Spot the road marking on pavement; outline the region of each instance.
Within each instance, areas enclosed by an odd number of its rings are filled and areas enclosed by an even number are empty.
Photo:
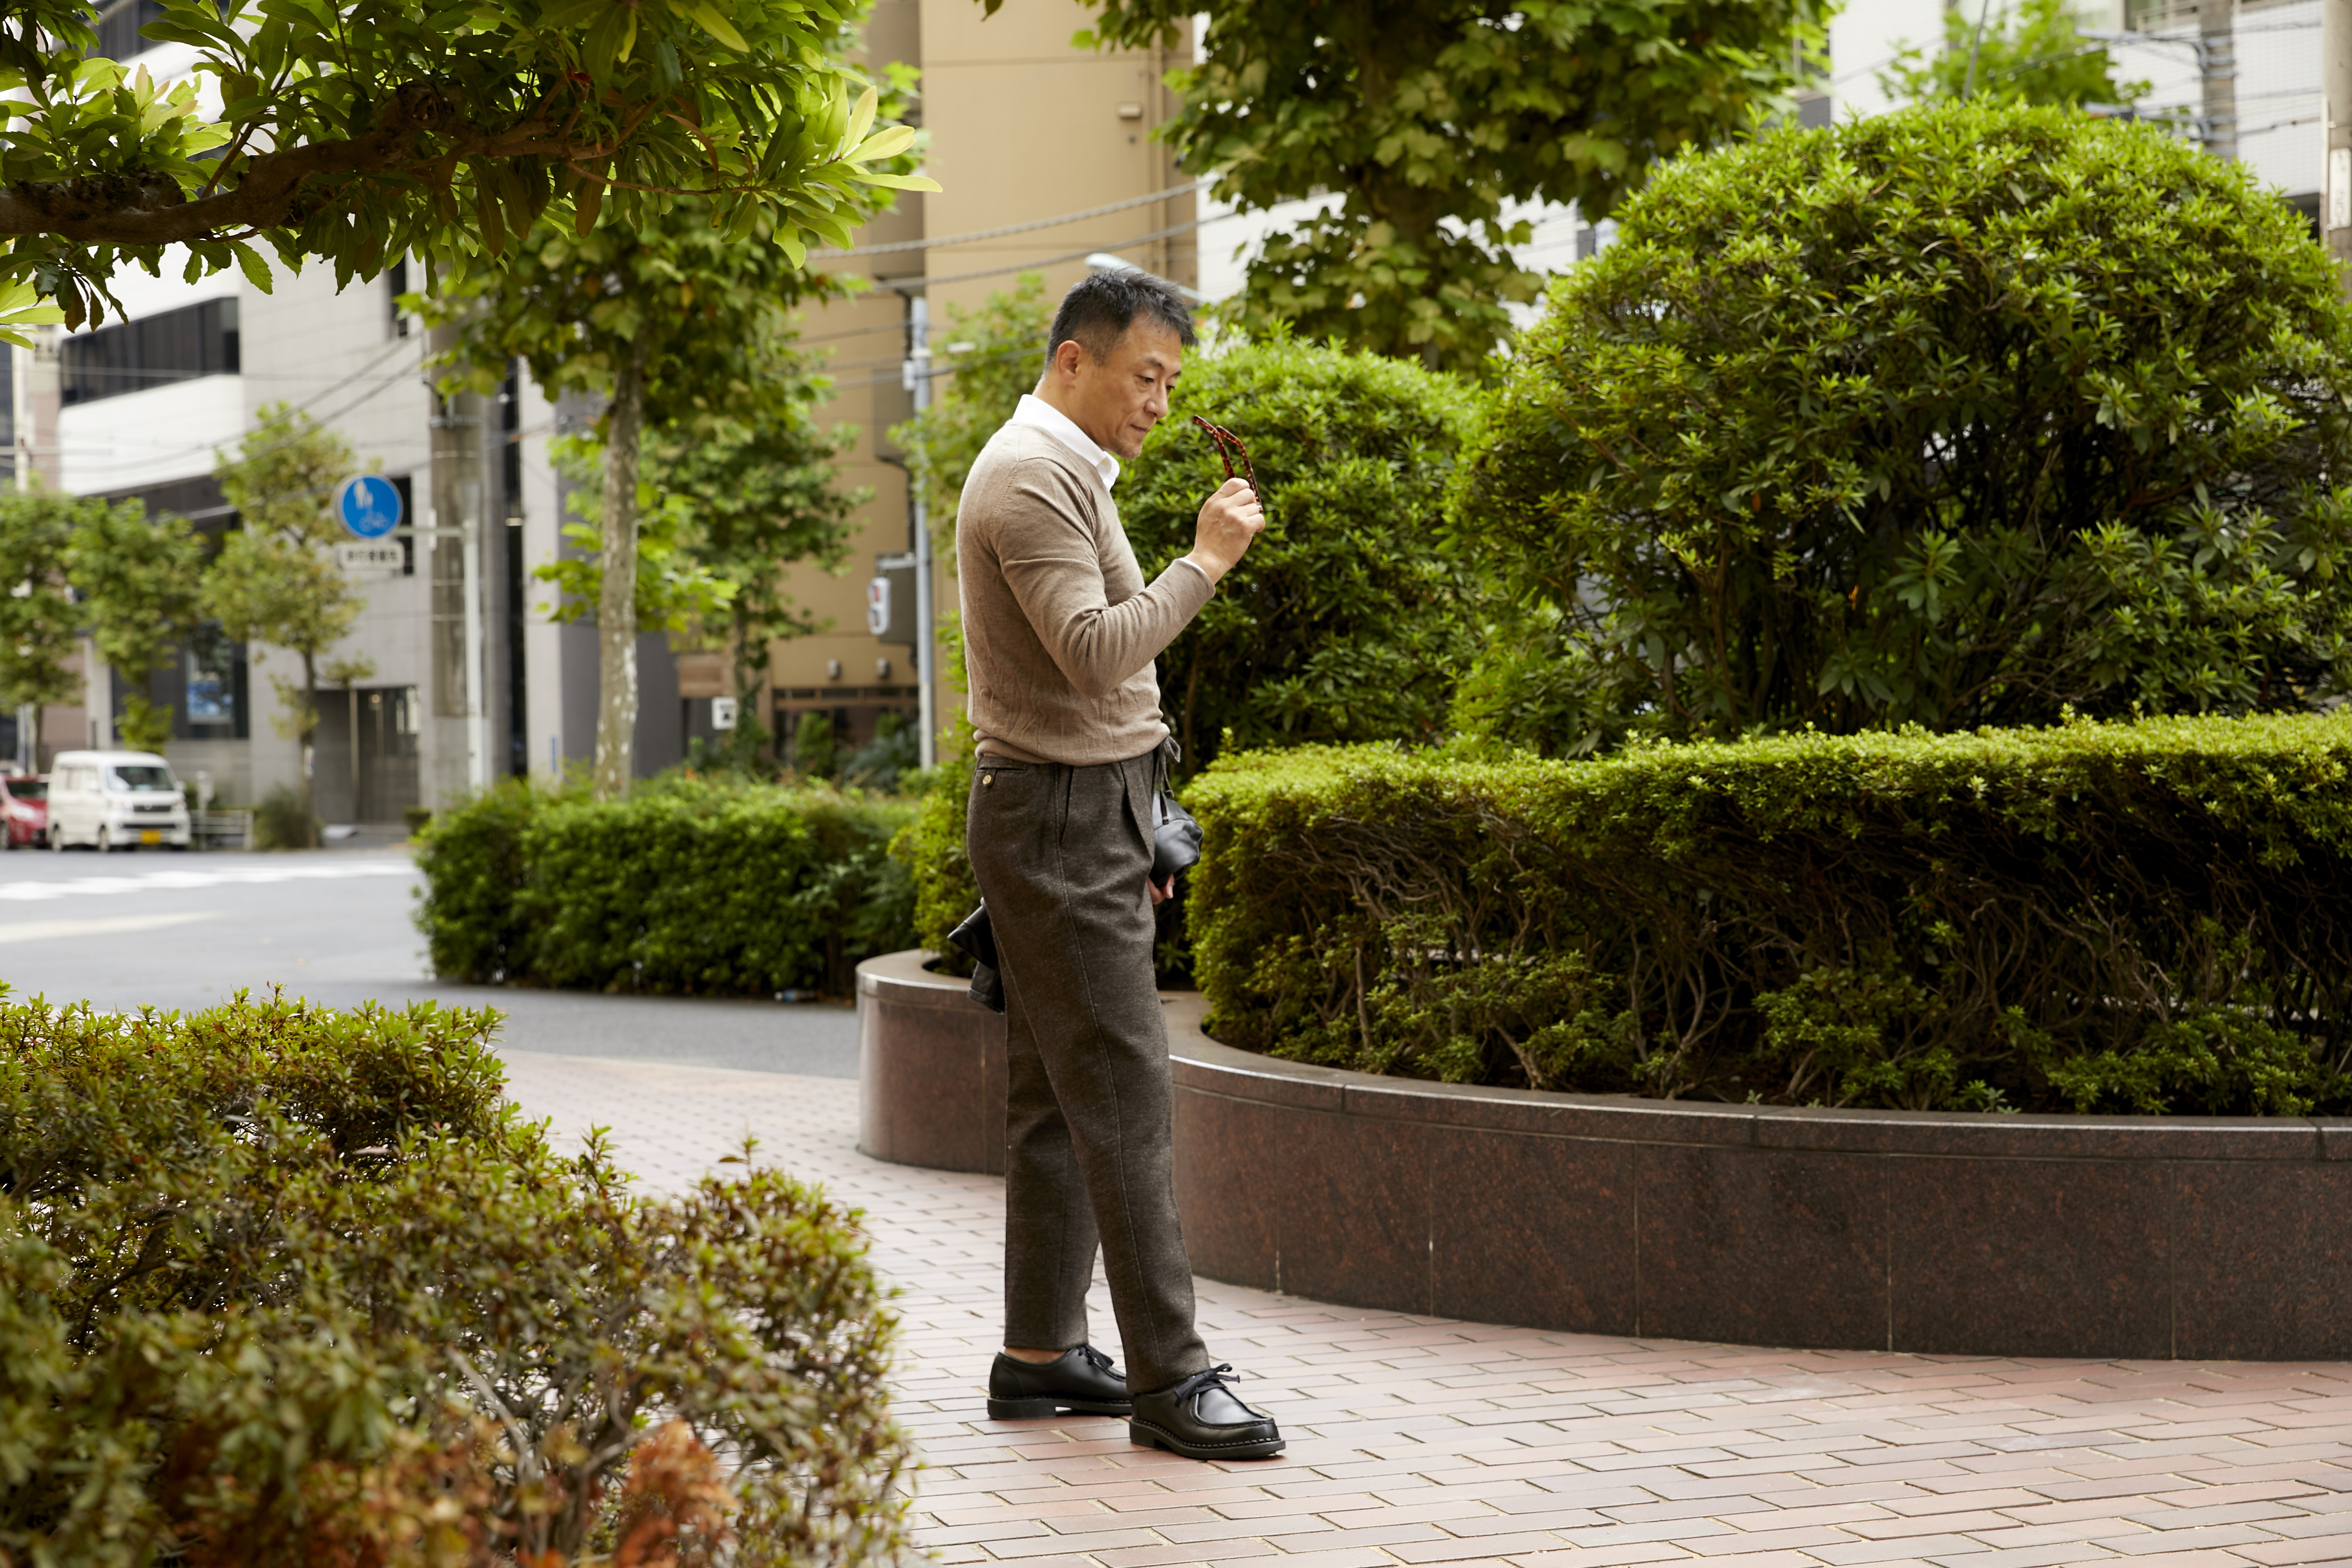
[[[135,915],[77,920],[53,920],[0,923],[0,944],[48,939],[126,933],[155,930],[216,917],[217,910],[182,913]]]
[[[389,857],[336,864],[175,870],[136,876],[91,876],[59,881],[28,881],[0,885],[0,901],[40,902],[82,895],[108,895],[322,879],[387,876],[414,877],[416,868],[404,857]]]

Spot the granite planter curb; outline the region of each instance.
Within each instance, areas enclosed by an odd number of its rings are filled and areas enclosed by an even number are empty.
[[[2352,1358],[2352,1120],[2012,1116],[1746,1107],[1430,1084],[1284,1062],[1221,1046],[1201,1034],[1202,999],[1166,994],[1174,1075],[1176,1177],[1195,1268],[1212,1278],[1336,1303],[1554,1330],[1808,1347],[2053,1357],[2319,1360]],[[1002,1172],[1003,1023],[907,952],[860,965],[862,1150],[882,1160],[954,1170]]]

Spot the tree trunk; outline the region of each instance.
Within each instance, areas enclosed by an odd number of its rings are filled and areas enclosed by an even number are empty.
[[[638,708],[635,606],[638,543],[636,500],[643,421],[645,351],[634,345],[620,364],[609,415],[604,479],[602,576],[598,615],[600,700],[593,786],[593,798],[602,801],[625,797],[633,779],[634,729]]]
[[[299,721],[299,748],[301,773],[300,799],[302,813],[301,841],[304,847],[317,847],[316,819],[314,805],[315,736],[319,722],[316,658],[308,650],[301,655],[303,669],[303,707]]]
[[[735,728],[721,740],[721,748],[737,767],[748,772],[756,761],[748,727],[754,713],[747,687],[748,675],[748,631],[745,614],[739,605],[732,612],[728,645],[729,685],[736,702]]]

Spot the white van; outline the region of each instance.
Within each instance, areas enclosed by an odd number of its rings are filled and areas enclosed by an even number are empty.
[[[102,852],[144,846],[190,847],[192,824],[182,789],[163,758],[152,752],[121,751],[70,751],[57,754],[49,773],[49,847],[60,851],[71,845],[87,845]]]

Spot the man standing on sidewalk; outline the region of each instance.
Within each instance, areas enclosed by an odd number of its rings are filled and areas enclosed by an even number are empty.
[[[1200,510],[1194,548],[1147,586],[1110,494],[1121,467],[1161,417],[1193,334],[1188,306],[1165,280],[1129,270],[1094,275],[1071,289],[1055,316],[1044,378],[974,462],[958,510],[958,563],[976,763],[967,819],[970,855],[991,919],[1006,993],[1009,1071],[1004,1348],[991,1369],[989,1410],[997,1418],[1049,1416],[1060,1409],[1129,1416],[1130,1438],[1197,1458],[1264,1458],[1283,1447],[1276,1423],[1231,1393],[1195,1331],[1192,1276],[1173,1193],[1168,1043],[1153,973],[1154,907],[1168,890],[1150,882],[1152,795],[1163,779],[1168,735],[1152,661],[1202,608],[1265,523],[1258,498],[1242,479],[1226,480]],[[1099,1245],[1129,1369],[1123,1380],[1087,1342],[1084,1300]]]

